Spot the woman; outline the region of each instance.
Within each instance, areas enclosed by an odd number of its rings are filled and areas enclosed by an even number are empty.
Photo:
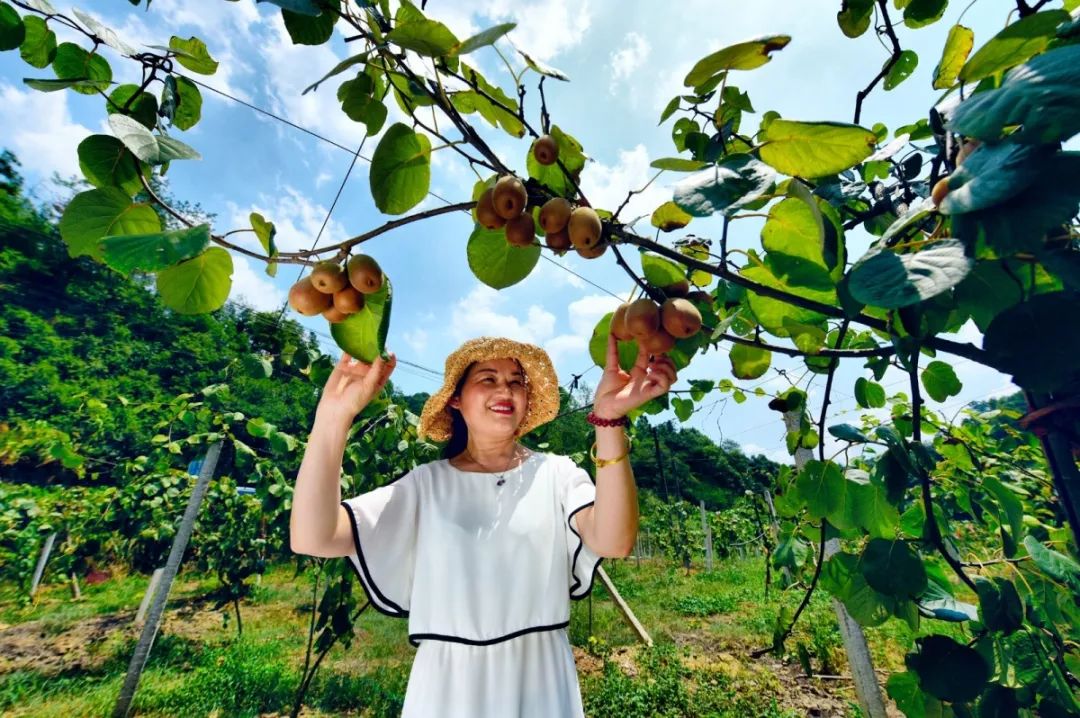
[[[339,473],[350,423],[383,388],[397,363],[394,354],[365,365],[343,355],[325,385],[295,487],[291,518],[291,548],[300,554],[349,558],[372,604],[384,614],[409,619],[409,640],[417,648],[402,711],[406,718],[451,717],[490,718],[583,716],[576,666],[567,635],[570,601],[588,596],[596,569],[603,557],[626,557],[635,543],[638,523],[637,497],[625,431],[627,412],[668,391],[676,378],[674,364],[665,356],[650,358],[642,351],[629,374],[619,368],[615,338],[609,338],[606,364],[588,420],[596,426],[596,484],[567,457],[529,451],[516,439],[556,417],[559,406],[558,380],[547,354],[537,346],[487,336],[466,342],[446,359],[443,387],[426,402],[419,425],[420,436],[448,442],[444,458],[418,466],[393,483],[341,502]]]

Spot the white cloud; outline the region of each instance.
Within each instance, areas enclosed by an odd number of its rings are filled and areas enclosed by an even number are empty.
[[[272,311],[281,309],[287,298],[285,293],[273,284],[272,280],[261,272],[263,266],[260,261],[260,272],[253,269],[251,261],[242,255],[233,253],[234,270],[232,277],[232,287],[230,298],[243,301],[253,308],[262,311]]]
[[[586,338],[590,337],[598,321],[606,314],[613,311],[620,304],[620,300],[609,295],[588,295],[572,302],[567,307],[570,325],[575,335]]]
[[[619,151],[618,160],[612,167],[595,161],[587,163],[582,173],[582,188],[593,206],[616,209],[623,203],[629,191],[641,189],[657,171],[650,168],[648,152],[642,143],[631,149]],[[639,194],[633,195],[620,215],[620,219],[628,222],[636,218],[650,215],[660,204],[671,199],[671,190],[657,180]]]
[[[623,81],[631,78],[632,74],[645,63],[651,53],[651,45],[645,37],[636,32],[630,32],[624,38],[622,47],[611,54],[610,64],[612,75],[610,89],[611,93],[615,94],[618,84]]]
[[[408,345],[418,354],[424,353],[428,345],[428,332],[420,327],[412,330],[407,331],[403,334],[403,338]]]
[[[741,444],[743,451],[747,456],[752,457],[760,454],[773,461],[780,464],[790,464],[793,460],[784,447],[775,447],[771,449],[767,449],[754,443],[745,443]]]
[[[48,179],[54,170],[64,177],[81,174],[76,147],[92,130],[72,120],[67,102],[68,92],[45,93],[33,90],[22,91],[4,82],[0,82],[0,127],[6,127],[4,145],[15,153],[26,171],[38,175],[38,179]]]
[[[539,0],[535,2],[527,2],[523,0],[492,0],[483,11],[478,11],[494,20],[517,22],[517,27],[508,36],[514,45],[538,60],[545,61],[580,43],[590,29],[592,14],[589,1],[573,2],[569,0]]]
[[[479,336],[501,336],[540,345],[553,335],[556,317],[539,305],[530,305],[526,311],[526,319],[521,319],[513,314],[498,311],[508,302],[506,296],[484,285],[477,284],[469,294],[454,304],[449,332],[453,340],[460,341]]]
[[[238,229],[250,226],[249,215],[253,211],[261,214],[277,228],[275,242],[279,251],[288,252],[310,249],[329,210],[320,204],[314,203],[305,195],[291,186],[286,186],[275,196],[260,195],[258,202],[248,207],[243,208],[231,201],[226,202],[230,217],[231,229]],[[330,219],[317,245],[323,247],[341,242],[349,237],[344,227],[338,221]],[[242,233],[234,236],[238,245],[261,252],[262,248],[253,233]]]
[[[548,353],[553,363],[557,366],[561,364],[569,357],[581,357],[587,354],[588,350],[587,339],[576,335],[561,335],[551,339],[544,344],[544,348]],[[567,377],[561,377],[561,381],[565,383]]]

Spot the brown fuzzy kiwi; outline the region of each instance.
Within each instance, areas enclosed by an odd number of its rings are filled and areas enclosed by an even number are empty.
[[[626,312],[630,305],[629,303],[624,303],[619,305],[614,312],[612,318],[609,331],[620,341],[631,340],[633,336],[626,327],[625,322]]]
[[[347,319],[349,315],[337,309],[333,306],[331,306],[320,314],[330,323],[335,324]]]
[[[340,312],[347,314],[352,314],[362,310],[366,302],[363,294],[350,285],[333,294],[333,306]]]
[[[488,188],[481,195],[477,202],[475,210],[475,216],[478,223],[487,229],[492,230],[503,227],[506,223],[506,219],[502,218],[495,210],[493,203],[493,188]]]
[[[558,142],[550,135],[543,135],[537,139],[533,145],[532,151],[534,157],[540,164],[545,166],[554,164],[558,157]]]
[[[545,234],[545,243],[548,248],[558,252],[565,252],[572,248],[568,232],[565,228],[557,232]]]
[[[602,242],[591,247],[576,247],[575,250],[580,257],[587,259],[594,259],[600,257],[605,253],[608,246],[608,242]]]
[[[319,291],[313,284],[309,275],[295,283],[289,290],[288,300],[291,307],[300,314],[306,316],[316,316],[332,305],[332,296]]]
[[[931,193],[931,198],[935,207],[941,203],[950,190],[948,177],[942,177],[933,187]]]
[[[344,288],[348,283],[342,266],[331,260],[318,262],[313,269],[310,276],[314,287],[323,293],[332,294]]]
[[[667,297],[686,297],[690,290],[690,284],[687,279],[683,279],[678,282],[664,287],[662,288]]]
[[[578,249],[594,247],[600,243],[602,236],[602,225],[598,214],[592,209],[588,207],[577,207],[571,213],[567,227],[572,244]]]
[[[700,312],[691,302],[684,298],[668,298],[661,307],[661,322],[664,328],[668,333],[677,338],[686,338],[694,335],[701,329],[702,319]]]
[[[559,232],[566,228],[573,208],[565,198],[557,197],[549,200],[541,207],[539,218],[539,222],[545,233],[551,234]]]
[[[382,286],[382,271],[375,259],[367,255],[360,254],[352,257],[348,263],[348,275],[350,284],[361,293],[371,294],[380,290]]]
[[[696,290],[689,293],[685,298],[693,302],[702,302],[709,306],[713,305],[713,298],[711,294],[704,290]]]
[[[653,355],[663,354],[671,350],[676,345],[676,339],[661,327],[654,332],[641,337],[637,337],[637,341],[641,350]]]
[[[660,314],[658,305],[647,297],[642,297],[633,302],[627,307],[624,320],[627,332],[636,338],[646,336],[655,332],[660,327]]]
[[[517,247],[528,247],[535,243],[535,224],[531,212],[525,211],[516,217],[508,221],[505,228],[505,235],[508,243]]]
[[[498,180],[493,188],[492,203],[495,211],[502,219],[509,220],[521,214],[526,208],[528,197],[524,184],[516,177],[512,175],[505,175]]]

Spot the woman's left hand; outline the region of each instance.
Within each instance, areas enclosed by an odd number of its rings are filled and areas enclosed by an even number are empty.
[[[596,389],[593,410],[597,416],[607,419],[619,418],[650,400],[668,392],[678,377],[673,361],[665,355],[655,355],[650,359],[649,353],[639,347],[637,359],[629,373],[621,369],[618,358],[618,340],[609,333],[606,363],[603,375]]]

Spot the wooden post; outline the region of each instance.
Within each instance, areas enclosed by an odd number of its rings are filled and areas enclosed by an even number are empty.
[[[641,641],[650,646],[654,645],[652,639],[618,591],[604,570],[602,566],[597,566],[597,574],[599,578],[611,595],[616,605],[639,637]]]
[[[153,571],[149,582],[133,622],[138,625],[142,625],[144,621],[146,612],[159,584],[161,577],[164,572],[164,567],[159,567]]]
[[[852,618],[841,601],[831,598],[851,670],[856,694],[864,714],[869,718],[886,718],[887,714],[864,633],[861,626]],[[784,413],[784,423],[788,432],[798,431],[801,416],[799,411],[789,411]],[[808,449],[801,447],[796,450],[795,457],[796,470],[801,470],[805,463],[813,458],[813,453]],[[823,561],[827,559],[839,550],[839,539],[834,538],[825,541]]]
[[[705,554],[706,570],[710,572],[713,570],[713,553],[711,527],[708,521],[705,507],[704,500],[700,498],[700,509],[703,527],[705,546]]]
[[[33,574],[30,590],[30,596],[35,595],[40,583],[47,562],[53,548],[57,533],[53,531],[46,539]]]
[[[113,718],[127,718],[143,670],[165,609],[172,583],[177,573],[196,520],[201,503],[214,472],[221,452],[222,443],[218,441],[209,447],[190,498],[171,547],[160,582],[161,586],[153,598],[148,618],[130,661],[126,676],[112,714]]]
[[[69,574],[72,587],[73,595],[73,600],[81,600],[81,591],[78,582],[76,573],[73,571]]]

